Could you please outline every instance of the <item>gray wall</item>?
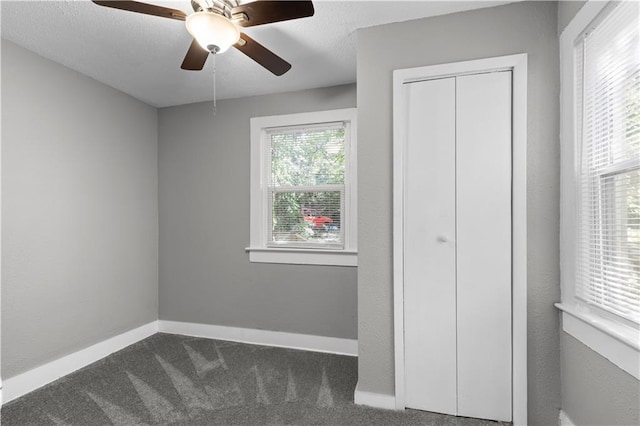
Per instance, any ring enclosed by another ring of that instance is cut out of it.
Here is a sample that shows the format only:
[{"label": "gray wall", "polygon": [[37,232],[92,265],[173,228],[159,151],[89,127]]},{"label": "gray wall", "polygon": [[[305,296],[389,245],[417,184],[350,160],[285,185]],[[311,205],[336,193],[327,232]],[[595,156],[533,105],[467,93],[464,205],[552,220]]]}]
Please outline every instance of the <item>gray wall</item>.
[{"label": "gray wall", "polygon": [[560,401],[560,369],[558,315],[553,305],[560,298],[559,285],[559,58],[557,32],[557,11],[555,2],[523,2],[503,6],[365,29],[358,32],[358,69],[357,73],[359,117],[359,208],[365,213],[359,217],[358,320],[359,352],[359,386],[362,391],[394,395],[392,265],[392,71],[396,69],[520,53],[529,53],[528,124],[528,339],[529,423],[534,424],[557,424]]},{"label": "gray wall", "polygon": [[571,1],[558,1],[558,34],[559,36],[576,14],[582,8],[586,2],[586,0],[575,0]]},{"label": "gray wall", "polygon": [[640,425],[640,385],[638,380],[583,344],[579,340],[561,331],[561,353],[562,409],[575,425]]},{"label": "gray wall", "polygon": [[157,202],[157,110],[133,98],[3,40],[2,53],[2,375],[5,379],[153,320],[157,319],[158,245]]},{"label": "gray wall", "polygon": [[[570,419],[576,424],[585,425],[635,425],[640,424],[640,382],[636,379],[582,343],[561,330],[560,334],[561,352],[561,388],[562,408]],[[572,1],[568,2],[560,2],[558,6],[558,32],[561,33],[575,15],[585,3],[584,1]]]},{"label": "gray wall", "polygon": [[249,244],[249,218],[250,140],[249,121],[251,117],[352,107],[356,104],[355,85],[230,100],[218,102],[217,115],[213,116],[211,102],[159,109],[160,309],[160,319],[261,329],[354,339],[357,335],[356,268],[250,263],[245,249]]}]

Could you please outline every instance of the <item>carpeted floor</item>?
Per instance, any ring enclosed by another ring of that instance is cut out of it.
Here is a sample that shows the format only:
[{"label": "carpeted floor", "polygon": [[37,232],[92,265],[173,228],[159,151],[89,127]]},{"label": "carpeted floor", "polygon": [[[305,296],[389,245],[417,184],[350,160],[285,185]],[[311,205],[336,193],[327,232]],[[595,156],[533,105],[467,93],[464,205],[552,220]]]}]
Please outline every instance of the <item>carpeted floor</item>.
[{"label": "carpeted floor", "polygon": [[501,425],[496,422],[454,417],[412,410],[398,411],[382,410],[353,405],[353,394],[357,379],[357,358],[244,344],[223,341],[164,334],[157,334],[3,406],[1,422],[3,426],[66,425],[297,425]]}]

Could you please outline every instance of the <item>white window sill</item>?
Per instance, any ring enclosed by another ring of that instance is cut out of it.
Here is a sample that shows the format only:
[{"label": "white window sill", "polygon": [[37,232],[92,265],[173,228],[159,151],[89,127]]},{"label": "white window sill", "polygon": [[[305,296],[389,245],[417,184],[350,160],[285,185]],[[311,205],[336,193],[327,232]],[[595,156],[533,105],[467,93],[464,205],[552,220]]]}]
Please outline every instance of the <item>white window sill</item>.
[{"label": "white window sill", "polygon": [[554,304],[562,313],[563,330],[606,358],[622,369],[640,380],[640,332],[636,329],[616,322],[595,314],[577,305],[562,303]]},{"label": "white window sill", "polygon": [[340,266],[349,266],[353,267],[357,266],[357,251],[337,250],[304,249],[298,248],[274,248],[250,247],[245,250],[249,252],[249,262],[266,263],[296,264],[317,265]]}]

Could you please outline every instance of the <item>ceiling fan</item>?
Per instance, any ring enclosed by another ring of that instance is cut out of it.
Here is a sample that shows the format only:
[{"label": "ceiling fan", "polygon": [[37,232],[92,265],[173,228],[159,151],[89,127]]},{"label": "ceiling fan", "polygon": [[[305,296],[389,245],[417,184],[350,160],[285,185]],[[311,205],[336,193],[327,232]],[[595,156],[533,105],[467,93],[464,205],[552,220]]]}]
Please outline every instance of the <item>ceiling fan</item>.
[{"label": "ceiling fan", "polygon": [[239,27],[249,27],[283,21],[313,16],[314,12],[312,1],[282,0],[255,1],[241,4],[236,0],[191,0],[194,12],[188,15],[180,10],[134,1],[110,1],[92,0],[96,5],[187,22],[185,27],[194,38],[181,65],[183,70],[202,70],[209,54],[222,53],[232,46],[246,55],[277,76],[284,74],[291,68],[291,64],[245,34],[240,31]]}]

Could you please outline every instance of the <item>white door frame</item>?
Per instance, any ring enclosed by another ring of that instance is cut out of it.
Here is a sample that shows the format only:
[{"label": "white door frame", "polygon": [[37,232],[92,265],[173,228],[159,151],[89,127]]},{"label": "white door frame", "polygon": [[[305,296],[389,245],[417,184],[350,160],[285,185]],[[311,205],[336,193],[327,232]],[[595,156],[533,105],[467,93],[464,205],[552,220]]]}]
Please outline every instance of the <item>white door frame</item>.
[{"label": "white door frame", "polygon": [[393,264],[395,375],[395,409],[405,409],[404,328],[404,196],[404,174],[406,143],[404,132],[405,106],[404,84],[412,82],[467,74],[511,70],[513,74],[512,177],[512,366],[512,412],[514,425],[527,425],[527,419],[527,209],[526,160],[527,136],[527,53],[506,56],[413,68],[395,70],[393,74],[393,110],[394,114],[393,167]]}]

